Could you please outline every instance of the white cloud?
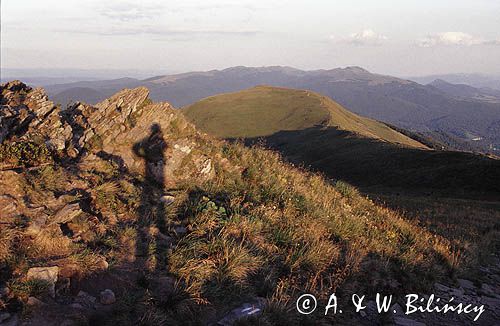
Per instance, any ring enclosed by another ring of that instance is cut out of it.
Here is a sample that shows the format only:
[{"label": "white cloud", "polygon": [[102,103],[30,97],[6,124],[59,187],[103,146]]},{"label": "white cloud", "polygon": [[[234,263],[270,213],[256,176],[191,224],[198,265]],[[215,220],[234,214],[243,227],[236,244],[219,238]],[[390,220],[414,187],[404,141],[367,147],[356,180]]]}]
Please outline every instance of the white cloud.
[{"label": "white cloud", "polygon": [[462,32],[445,32],[441,33],[429,35],[424,38],[418,40],[417,44],[422,47],[445,46],[462,46],[485,45],[500,45],[500,40],[489,40],[479,37],[474,36],[470,34]]},{"label": "white cloud", "polygon": [[100,3],[97,9],[100,14],[105,17],[111,19],[126,22],[137,20],[146,19],[150,19],[161,14],[165,7],[164,4],[159,3],[155,1],[149,1],[138,3],[131,1],[127,1],[115,2],[111,1],[106,3]]},{"label": "white cloud", "polygon": [[[388,39],[385,35],[379,34],[375,32],[371,29],[366,29],[360,32],[351,34],[347,37],[337,40],[342,43],[346,43],[348,44],[365,46],[368,45],[374,46],[375,45],[381,45],[384,41]],[[335,40],[334,35],[329,38]]]}]

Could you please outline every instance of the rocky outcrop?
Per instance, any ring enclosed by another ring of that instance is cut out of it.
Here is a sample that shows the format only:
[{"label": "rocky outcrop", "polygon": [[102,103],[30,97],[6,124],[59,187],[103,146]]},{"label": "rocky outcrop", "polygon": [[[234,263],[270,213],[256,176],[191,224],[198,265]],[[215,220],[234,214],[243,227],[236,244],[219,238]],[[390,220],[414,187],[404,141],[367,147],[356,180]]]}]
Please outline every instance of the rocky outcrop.
[{"label": "rocky outcrop", "polygon": [[[154,269],[156,256],[144,257],[150,249],[160,247],[165,251],[170,250],[179,237],[192,231],[181,223],[170,221],[168,225],[155,225],[151,219],[152,212],[160,217],[169,209],[176,210],[180,200],[175,189],[189,181],[197,183],[213,177],[216,162],[222,161],[214,146],[218,142],[200,133],[167,103],[153,103],[148,99],[149,91],[144,87],[123,90],[94,106],[83,103],[75,103],[66,108],[62,108],[50,101],[43,89],[30,87],[18,81],[0,84],[0,313],[5,309],[9,313],[1,315],[0,323],[17,323],[21,305],[29,306],[33,314],[30,318],[31,324],[55,324],[57,319],[63,323],[67,313],[77,319],[101,309],[113,309],[114,303],[123,299],[122,288],[135,282],[122,280],[122,274],[113,269],[127,270],[123,275],[131,275],[130,270]],[[174,284],[167,276],[161,286],[163,296],[174,291]],[[125,231],[120,230],[127,225],[137,225],[137,233],[130,227]],[[98,275],[103,277],[102,284],[93,280]],[[229,161],[224,161],[224,168],[233,168]],[[116,266],[118,254],[121,266]],[[10,265],[6,269],[3,263],[8,261]],[[121,276],[105,278],[111,274]],[[172,188],[175,196],[169,193]]]},{"label": "rocky outcrop", "polygon": [[[103,158],[119,160],[122,167],[136,173],[144,173],[158,182],[171,186],[189,177],[210,178],[213,174],[213,165],[211,159],[200,150],[201,142],[197,141],[199,136],[191,125],[167,103],[153,103],[148,99],[149,91],[143,87],[123,90],[93,107],[84,103],[76,103],[63,110],[49,100],[42,88],[33,89],[18,81],[14,81],[1,85],[0,134],[0,142],[7,141],[37,140],[43,141],[50,150],[64,157],[77,160],[84,168]],[[154,149],[156,158],[150,157],[147,147]]]}]

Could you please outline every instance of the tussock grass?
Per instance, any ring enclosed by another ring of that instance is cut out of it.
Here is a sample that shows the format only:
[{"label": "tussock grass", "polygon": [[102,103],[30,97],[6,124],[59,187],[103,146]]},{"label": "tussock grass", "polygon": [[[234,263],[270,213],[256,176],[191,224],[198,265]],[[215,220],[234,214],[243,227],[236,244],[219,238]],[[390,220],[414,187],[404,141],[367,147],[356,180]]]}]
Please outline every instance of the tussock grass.
[{"label": "tussock grass", "polygon": [[[441,276],[454,264],[448,241],[407,220],[392,210],[375,205],[371,200],[361,195],[354,187],[339,181],[333,187],[322,176],[297,169],[283,163],[279,155],[256,147],[245,149],[239,144],[224,144],[223,158],[230,159],[240,167],[239,172],[219,168],[214,180],[192,187],[185,211],[192,232],[180,239],[169,258],[169,271],[182,281],[190,295],[215,304],[237,299],[253,294],[273,298],[275,307],[286,310],[289,304],[286,299],[306,290],[326,296],[339,287],[353,286],[368,291],[388,289],[402,291],[401,284],[405,284],[405,289],[423,289]],[[211,210],[206,209],[207,198],[214,203]],[[216,207],[224,207],[225,214],[219,214]]]}]

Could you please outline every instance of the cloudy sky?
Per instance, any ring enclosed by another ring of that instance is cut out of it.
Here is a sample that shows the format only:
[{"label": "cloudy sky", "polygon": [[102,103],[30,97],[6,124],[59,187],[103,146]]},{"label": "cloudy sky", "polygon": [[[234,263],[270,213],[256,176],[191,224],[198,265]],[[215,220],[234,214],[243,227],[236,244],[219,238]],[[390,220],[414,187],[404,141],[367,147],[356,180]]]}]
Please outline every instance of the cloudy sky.
[{"label": "cloudy sky", "polygon": [[3,68],[29,68],[114,69],[180,72],[194,70],[205,70],[240,65],[252,66],[287,65],[303,69],[332,68],[341,66],[358,65],[376,72],[403,76],[458,72],[500,73],[500,0],[326,0],[292,1],[280,0],[267,1],[253,0],[197,0],[100,1],[64,0],[1,0],[1,64]]}]

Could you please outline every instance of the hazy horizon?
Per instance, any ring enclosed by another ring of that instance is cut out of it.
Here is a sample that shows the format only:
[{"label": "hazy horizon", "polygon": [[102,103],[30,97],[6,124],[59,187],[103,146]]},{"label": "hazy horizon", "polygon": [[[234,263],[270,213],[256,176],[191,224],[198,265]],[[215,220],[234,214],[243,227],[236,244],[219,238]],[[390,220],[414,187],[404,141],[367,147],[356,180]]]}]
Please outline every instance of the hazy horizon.
[{"label": "hazy horizon", "polygon": [[3,69],[93,70],[149,72],[156,74],[222,69],[233,66],[289,66],[304,70],[327,69],[350,66],[360,66],[372,72],[400,76],[421,76],[434,74],[463,73],[500,74],[500,2],[487,0],[471,1],[413,1],[403,4],[397,1],[385,0],[374,3],[368,0],[348,1],[317,1],[307,4],[297,1],[276,1],[271,4],[261,1],[230,1],[218,0],[173,2],[152,0],[136,2],[128,1],[72,1],[58,2],[52,1],[2,1],[1,6],[1,65]]}]

